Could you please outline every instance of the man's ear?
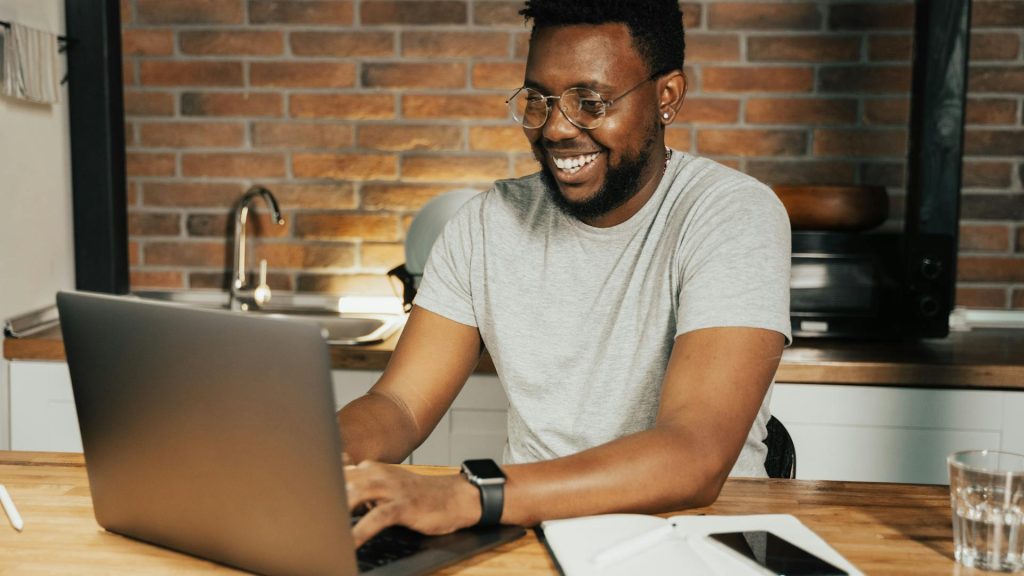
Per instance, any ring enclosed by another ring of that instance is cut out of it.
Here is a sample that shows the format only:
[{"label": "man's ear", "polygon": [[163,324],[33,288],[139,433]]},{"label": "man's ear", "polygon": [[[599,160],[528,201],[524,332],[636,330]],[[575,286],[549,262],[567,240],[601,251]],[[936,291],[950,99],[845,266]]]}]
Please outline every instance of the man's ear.
[{"label": "man's ear", "polygon": [[683,105],[688,87],[687,79],[683,70],[674,70],[660,77],[657,82],[659,99],[659,118],[664,126],[672,123]]}]

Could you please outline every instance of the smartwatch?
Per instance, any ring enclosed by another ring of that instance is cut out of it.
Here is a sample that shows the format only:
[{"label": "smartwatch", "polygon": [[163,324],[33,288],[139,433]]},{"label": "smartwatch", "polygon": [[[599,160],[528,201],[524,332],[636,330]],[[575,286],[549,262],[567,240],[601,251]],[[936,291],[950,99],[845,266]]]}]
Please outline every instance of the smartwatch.
[{"label": "smartwatch", "polygon": [[476,486],[480,491],[481,511],[481,517],[476,526],[482,527],[499,525],[503,510],[504,488],[506,476],[499,466],[492,459],[475,459],[462,462],[461,472],[469,482]]}]

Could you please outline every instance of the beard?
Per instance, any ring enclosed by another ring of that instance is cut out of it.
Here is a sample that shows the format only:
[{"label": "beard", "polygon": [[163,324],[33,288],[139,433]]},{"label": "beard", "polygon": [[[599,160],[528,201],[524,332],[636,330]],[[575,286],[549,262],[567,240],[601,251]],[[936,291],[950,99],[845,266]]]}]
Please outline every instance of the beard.
[{"label": "beard", "polygon": [[651,149],[656,135],[649,131],[638,153],[633,156],[623,155],[620,165],[613,167],[609,165],[602,187],[592,197],[578,201],[572,201],[562,194],[557,181],[545,158],[545,153],[540,145],[533,145],[533,154],[542,167],[541,176],[551,200],[563,213],[579,220],[595,219],[606,214],[623,205],[637,194],[642,186],[642,173],[651,158]]}]

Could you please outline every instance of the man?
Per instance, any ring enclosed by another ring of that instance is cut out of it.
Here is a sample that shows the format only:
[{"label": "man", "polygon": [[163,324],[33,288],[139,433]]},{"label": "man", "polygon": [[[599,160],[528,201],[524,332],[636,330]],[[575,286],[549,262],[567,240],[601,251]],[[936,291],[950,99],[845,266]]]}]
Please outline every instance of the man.
[{"label": "man", "polygon": [[[543,169],[538,175],[497,182],[493,189],[470,200],[448,225],[434,246],[414,308],[388,368],[370,392],[338,412],[343,443],[355,465],[348,469],[350,505],[371,507],[353,530],[358,544],[387,525],[400,524],[428,533],[443,533],[482,522],[532,525],[544,519],[621,511],[656,512],[710,504],[729,475],[764,476],[764,439],[769,388],[789,332],[788,299],[790,244],[788,217],[770,189],[715,162],[664,148],[664,131],[682,108],[685,92],[681,17],[676,0],[565,2],[561,0],[531,0],[522,13],[534,23],[524,83],[508,102]],[[485,346],[510,399],[503,489],[481,488],[462,477],[421,477],[376,461],[400,462],[429,435],[473,370]]]}]

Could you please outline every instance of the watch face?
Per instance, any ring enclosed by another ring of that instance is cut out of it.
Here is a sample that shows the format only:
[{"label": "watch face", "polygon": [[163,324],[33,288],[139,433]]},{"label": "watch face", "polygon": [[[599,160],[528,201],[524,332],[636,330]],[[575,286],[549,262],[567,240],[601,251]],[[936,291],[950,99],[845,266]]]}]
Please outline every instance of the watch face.
[{"label": "watch face", "polygon": [[505,475],[498,465],[492,459],[481,459],[477,460],[467,460],[463,462],[463,469],[470,475],[479,479],[504,479]]}]

